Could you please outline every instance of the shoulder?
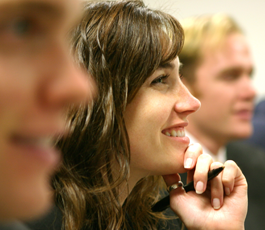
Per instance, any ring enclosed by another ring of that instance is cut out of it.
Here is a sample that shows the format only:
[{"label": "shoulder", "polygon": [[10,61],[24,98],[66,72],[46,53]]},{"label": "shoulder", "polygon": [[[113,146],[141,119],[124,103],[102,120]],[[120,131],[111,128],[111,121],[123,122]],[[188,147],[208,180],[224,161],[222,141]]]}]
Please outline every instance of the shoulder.
[{"label": "shoulder", "polygon": [[245,161],[245,159],[248,159],[254,162],[259,161],[265,163],[265,152],[263,149],[256,146],[255,145],[240,141],[234,141],[236,142],[231,142],[226,146],[227,148],[227,157],[228,161],[230,159],[236,158],[237,160],[241,159]]},{"label": "shoulder", "polygon": [[32,230],[61,230],[62,228],[62,214],[59,208],[55,206],[50,210],[51,211],[44,216],[36,220],[29,222],[25,223],[25,225],[29,227]]},{"label": "shoulder", "polygon": [[[227,159],[235,161],[241,169],[247,180],[249,185],[249,190],[253,189],[257,187],[257,178],[264,178],[265,176],[265,151],[262,149],[253,145],[247,143],[239,142],[232,142],[234,143],[229,143],[227,146]],[[265,192],[265,180],[261,180],[259,183],[260,187],[262,187],[262,191]]]},{"label": "shoulder", "polygon": [[11,222],[13,223],[1,224],[0,225],[0,229],[3,230],[31,230],[22,223],[18,222]]}]

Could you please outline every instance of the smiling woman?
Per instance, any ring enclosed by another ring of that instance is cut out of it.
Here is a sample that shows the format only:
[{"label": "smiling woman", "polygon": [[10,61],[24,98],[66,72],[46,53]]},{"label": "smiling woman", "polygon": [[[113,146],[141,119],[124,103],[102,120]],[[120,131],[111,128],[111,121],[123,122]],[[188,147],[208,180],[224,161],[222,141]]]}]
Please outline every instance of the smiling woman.
[{"label": "smiling woman", "polygon": [[[119,3],[112,2],[106,3],[90,4],[86,6],[84,19],[77,29],[74,39],[74,49],[78,60],[93,75],[98,86],[98,98],[92,105],[82,108],[74,113],[71,126],[74,130],[71,136],[65,140],[62,146],[64,154],[65,170],[74,167],[73,182],[65,188],[69,192],[78,177],[85,178],[84,185],[75,192],[78,197],[84,197],[84,200],[78,199],[78,203],[83,205],[71,210],[67,210],[66,215],[74,215],[87,212],[84,205],[86,201],[90,207],[87,222],[90,227],[95,224],[93,220],[97,220],[99,213],[105,213],[100,219],[102,230],[110,226],[115,229],[119,229],[124,217],[122,206],[125,199],[139,180],[150,174],[149,170],[145,170],[141,165],[141,160],[150,160],[151,154],[158,150],[158,159],[154,159],[152,171],[159,170],[155,173],[161,175],[162,170],[157,167],[159,163],[164,157],[164,146],[160,145],[161,139],[166,143],[167,141],[160,128],[175,124],[172,118],[169,122],[167,116],[174,112],[174,98],[179,88],[185,94],[199,106],[198,102],[183,87],[178,74],[179,63],[176,57],[183,44],[183,32],[179,22],[169,15],[159,11],[155,12],[146,8],[141,1],[126,1]],[[142,181],[138,183],[138,191],[148,199],[137,205],[135,210],[140,213],[149,213],[149,222],[142,219],[136,223],[140,228],[146,224],[152,226],[151,221],[153,217],[145,203],[149,199],[154,200],[153,195],[150,191],[161,186],[161,178],[147,177]],[[156,105],[162,105],[165,99],[170,99],[160,115],[164,115],[163,121],[161,120],[154,130],[150,130],[159,119],[158,114],[152,114],[151,110],[158,112]],[[146,158],[144,152],[140,153],[136,149],[134,156],[129,153],[141,137],[140,149],[146,149]],[[178,160],[182,162],[184,150],[189,145],[187,140],[181,147],[181,153]],[[70,229],[78,229],[76,225],[71,225],[71,218],[66,218],[66,223]],[[173,158],[173,152],[171,158],[166,158],[162,167],[165,169]],[[66,172],[62,170],[62,174],[58,174],[59,182],[65,183],[62,176]],[[98,207],[90,206],[96,200],[104,205]],[[144,127],[143,125],[150,117],[157,118],[149,121]],[[142,106],[143,112],[139,109],[135,110],[134,106],[138,107]],[[78,223],[80,217],[76,217],[74,224]],[[111,222],[103,216],[111,216]],[[130,158],[133,163],[129,170]],[[127,207],[125,211],[132,215]],[[152,100],[153,95],[158,99]],[[115,201],[112,205],[109,200]],[[129,179],[128,184],[123,183]],[[137,125],[133,123],[137,119]],[[136,130],[131,129],[135,125]],[[176,172],[175,168],[171,173]],[[88,192],[87,188],[92,188]],[[128,199],[128,204],[132,204]],[[134,208],[130,210],[134,213]],[[139,153],[142,157],[138,158]],[[146,117],[140,116],[146,114]],[[77,141],[78,145],[73,143]]]},{"label": "smiling woman", "polygon": [[[131,174],[129,184],[130,186],[130,180],[139,181],[143,176],[154,175],[160,175],[171,174],[184,171],[183,162],[184,153],[189,144],[189,139],[185,134],[184,128],[188,125],[187,116],[198,109],[200,105],[199,101],[192,96],[182,83],[179,77],[179,62],[177,57],[168,64],[166,68],[159,68],[149,77],[146,80],[138,90],[134,98],[127,106],[124,112],[124,117],[126,129],[129,137],[131,155],[130,170]],[[134,178],[134,175],[139,175],[141,178]]]},{"label": "smiling woman", "polygon": [[[73,50],[77,60],[93,77],[98,86],[98,97],[90,104],[71,110],[69,121],[70,131],[69,136],[60,141],[59,145],[63,153],[63,164],[53,182],[56,194],[56,202],[62,211],[65,229],[159,229],[159,219],[163,219],[163,215],[151,212],[151,207],[160,197],[160,193],[165,187],[162,174],[167,185],[171,185],[179,181],[179,172],[190,170],[189,176],[193,177],[197,193],[203,193],[206,189],[208,171],[216,166],[208,155],[202,155],[200,145],[189,146],[189,139],[185,135],[185,128],[188,124],[187,116],[201,107],[199,101],[192,96],[182,83],[179,74],[179,65],[178,54],[182,47],[184,37],[182,27],[175,18],[162,12],[149,9],[139,0],[111,2],[86,3],[84,17],[74,32],[73,41]],[[178,189],[170,192],[171,207],[189,228],[200,229],[242,229],[246,212],[246,194],[247,188],[245,178],[235,163],[228,161],[222,175],[212,181],[210,192],[204,197],[193,192],[187,193]],[[224,197],[224,187],[230,188],[231,194]],[[231,216],[236,216],[236,221],[231,225]],[[205,216],[212,216],[206,223]],[[194,177],[192,172],[196,165]],[[240,185],[236,179],[240,179]]]}]

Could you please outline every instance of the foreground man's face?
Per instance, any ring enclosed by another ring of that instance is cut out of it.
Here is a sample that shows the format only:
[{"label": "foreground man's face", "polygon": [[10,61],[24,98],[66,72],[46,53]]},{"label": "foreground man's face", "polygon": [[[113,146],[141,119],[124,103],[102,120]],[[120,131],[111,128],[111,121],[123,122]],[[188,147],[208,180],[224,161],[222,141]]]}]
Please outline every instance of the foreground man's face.
[{"label": "foreground man's face", "polygon": [[92,88],[92,83],[85,74],[76,68],[69,53],[69,42],[67,38],[67,33],[77,23],[80,16],[80,2],[76,0],[0,0],[0,189],[0,221],[6,220],[31,218],[41,214],[51,205],[52,195],[50,191],[50,178],[59,162],[59,155],[53,147],[53,139],[65,133],[65,113],[67,106],[87,100]]}]

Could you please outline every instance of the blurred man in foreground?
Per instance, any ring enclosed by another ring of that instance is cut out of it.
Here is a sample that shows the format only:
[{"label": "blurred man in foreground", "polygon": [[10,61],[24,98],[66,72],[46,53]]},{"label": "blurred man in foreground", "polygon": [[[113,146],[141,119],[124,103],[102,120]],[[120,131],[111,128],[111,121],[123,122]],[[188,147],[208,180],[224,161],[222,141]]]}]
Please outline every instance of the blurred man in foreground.
[{"label": "blurred man in foreground", "polygon": [[79,20],[81,7],[78,0],[0,0],[0,112],[0,223],[20,219],[29,219],[44,213],[51,204],[52,196],[49,183],[50,177],[58,165],[60,157],[53,146],[54,140],[67,132],[65,128],[65,118],[67,107],[73,104],[78,104],[88,99],[92,95],[93,87],[91,82],[85,74],[75,66],[69,52],[67,33]]}]

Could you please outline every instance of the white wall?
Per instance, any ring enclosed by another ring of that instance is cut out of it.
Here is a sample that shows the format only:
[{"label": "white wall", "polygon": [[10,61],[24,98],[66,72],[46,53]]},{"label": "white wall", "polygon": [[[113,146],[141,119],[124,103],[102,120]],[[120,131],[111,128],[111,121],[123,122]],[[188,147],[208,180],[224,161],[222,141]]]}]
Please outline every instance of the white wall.
[{"label": "white wall", "polygon": [[265,97],[265,60],[264,56],[265,52],[265,0],[144,0],[145,3],[152,8],[157,8],[167,12],[173,15],[178,19],[181,20],[187,17],[192,16],[204,14],[219,13],[219,12],[226,13],[232,16],[239,24],[243,29],[249,42],[251,48],[254,61],[255,65],[255,69],[253,83],[256,88],[258,93],[258,97]]}]

